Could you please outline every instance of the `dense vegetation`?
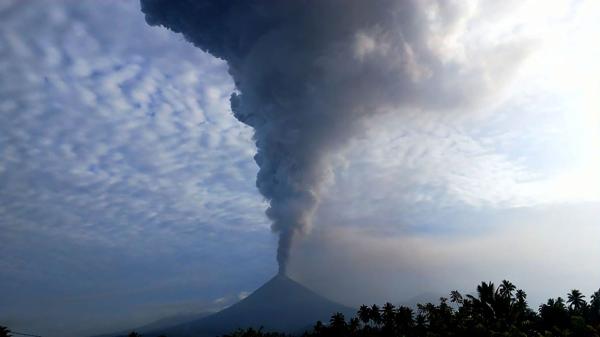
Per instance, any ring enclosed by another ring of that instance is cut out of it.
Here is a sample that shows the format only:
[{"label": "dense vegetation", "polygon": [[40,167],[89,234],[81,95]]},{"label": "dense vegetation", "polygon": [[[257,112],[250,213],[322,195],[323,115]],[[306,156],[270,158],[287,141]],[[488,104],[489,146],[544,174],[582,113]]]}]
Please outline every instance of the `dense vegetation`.
[{"label": "dense vegetation", "polygon": [[[390,303],[383,305],[361,306],[356,315],[348,320],[340,313],[334,314],[327,325],[318,321],[311,331],[305,333],[303,337],[340,337],[344,336],[371,337],[413,336],[424,337],[447,336],[486,337],[505,336],[509,337],[532,336],[553,336],[596,337],[600,336],[600,290],[595,292],[587,303],[583,294],[577,290],[572,290],[567,296],[566,301],[562,298],[550,299],[535,311],[528,307],[526,292],[515,287],[511,282],[504,280],[497,289],[493,283],[482,283],[477,288],[476,296],[468,295],[464,296],[457,291],[451,291],[449,298],[441,298],[438,305],[430,303],[419,305],[416,312],[407,307],[396,307]],[[281,335],[249,329],[237,331],[226,337],[276,337]]]},{"label": "dense vegetation", "polygon": [[[434,337],[438,336],[493,337],[499,336],[514,337],[538,336],[543,337],[557,336],[590,337],[600,337],[600,289],[591,295],[589,303],[585,300],[585,296],[579,290],[572,290],[567,296],[566,300],[560,297],[549,300],[535,311],[528,306],[526,293],[505,279],[496,289],[493,283],[481,283],[477,288],[476,296],[468,295],[464,296],[457,291],[452,291],[447,298],[442,297],[437,305],[431,303],[419,304],[416,311],[404,306],[397,307],[388,302],[382,306],[361,306],[354,318],[346,319],[342,313],[334,313],[327,324],[318,321],[311,331],[305,332],[303,337]],[[223,337],[283,337],[287,335],[251,329],[239,330]],[[10,330],[0,326],[0,337],[10,336]],[[140,337],[138,333],[132,332],[129,337]]]}]

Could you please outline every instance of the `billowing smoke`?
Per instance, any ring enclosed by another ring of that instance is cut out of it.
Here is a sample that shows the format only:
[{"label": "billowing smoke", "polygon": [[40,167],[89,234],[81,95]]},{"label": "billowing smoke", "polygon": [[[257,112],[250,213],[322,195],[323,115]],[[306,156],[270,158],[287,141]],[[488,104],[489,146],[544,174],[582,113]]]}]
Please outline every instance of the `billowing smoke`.
[{"label": "billowing smoke", "polygon": [[279,237],[278,260],[281,273],[285,273],[291,244],[295,236],[309,229],[323,189],[331,174],[331,156],[365,128],[365,122],[375,114],[441,110],[463,106],[467,97],[490,87],[490,71],[480,76],[482,63],[474,64],[464,56],[469,52],[455,46],[457,32],[464,27],[464,14],[472,10],[465,1],[429,0],[261,0],[141,0],[142,8],[150,25],[162,25],[183,35],[198,47],[227,62],[237,90],[231,97],[231,106],[236,119],[254,128],[257,151],[255,158],[259,168],[256,184],[261,194],[271,203],[266,213]]}]

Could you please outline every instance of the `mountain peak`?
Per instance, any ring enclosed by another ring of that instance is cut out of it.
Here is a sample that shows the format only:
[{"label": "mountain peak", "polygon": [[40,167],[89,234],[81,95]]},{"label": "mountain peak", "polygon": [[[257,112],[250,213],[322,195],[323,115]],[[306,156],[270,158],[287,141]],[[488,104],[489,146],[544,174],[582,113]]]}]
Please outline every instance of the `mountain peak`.
[{"label": "mountain peak", "polygon": [[342,305],[329,300],[302,285],[284,274],[277,274],[254,292],[239,302],[219,312],[205,318],[169,329],[166,335],[173,336],[213,336],[228,333],[238,328],[244,328],[251,327],[258,328],[262,326],[267,331],[274,331],[292,333],[297,333],[311,326],[318,320],[327,321],[334,312],[341,312],[348,315],[354,313],[354,309]]},{"label": "mountain peak", "polygon": [[299,285],[301,284],[297,282],[293,279],[285,274],[279,273],[278,273],[270,279],[265,285],[274,282],[289,282],[294,283]]},{"label": "mountain peak", "polygon": [[292,280],[287,274],[283,273],[277,273],[271,280],[279,279],[286,280]]}]

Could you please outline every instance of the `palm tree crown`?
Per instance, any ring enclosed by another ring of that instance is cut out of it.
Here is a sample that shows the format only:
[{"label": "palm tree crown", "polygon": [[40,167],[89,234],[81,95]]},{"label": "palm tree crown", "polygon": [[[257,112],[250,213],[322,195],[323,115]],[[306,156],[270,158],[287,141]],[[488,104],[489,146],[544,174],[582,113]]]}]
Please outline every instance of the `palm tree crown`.
[{"label": "palm tree crown", "polygon": [[567,303],[569,304],[569,309],[570,309],[577,312],[582,310],[586,305],[586,303],[584,299],[585,297],[579,290],[575,289],[573,289],[568,295]]}]

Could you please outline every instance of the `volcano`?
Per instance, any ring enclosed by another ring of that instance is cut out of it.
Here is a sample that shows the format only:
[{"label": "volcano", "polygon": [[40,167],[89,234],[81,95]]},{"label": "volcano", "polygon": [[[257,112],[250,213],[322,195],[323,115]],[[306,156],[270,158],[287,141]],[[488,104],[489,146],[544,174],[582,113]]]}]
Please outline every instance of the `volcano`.
[{"label": "volcano", "polygon": [[279,274],[244,299],[229,307],[209,316],[197,320],[144,334],[144,336],[154,336],[165,335],[171,337],[213,337],[229,333],[239,328],[247,328],[251,327],[256,329],[263,327],[263,331],[274,331],[295,334],[299,334],[310,328],[319,320],[327,322],[333,313],[340,312],[347,316],[355,314],[355,309],[330,301],[286,276]]}]

